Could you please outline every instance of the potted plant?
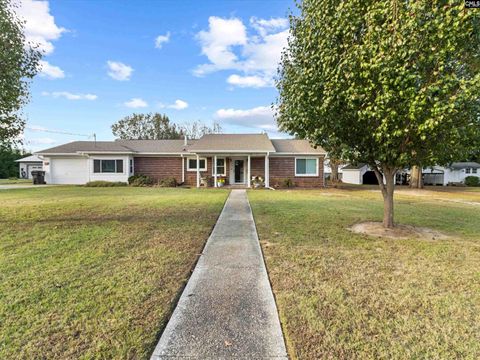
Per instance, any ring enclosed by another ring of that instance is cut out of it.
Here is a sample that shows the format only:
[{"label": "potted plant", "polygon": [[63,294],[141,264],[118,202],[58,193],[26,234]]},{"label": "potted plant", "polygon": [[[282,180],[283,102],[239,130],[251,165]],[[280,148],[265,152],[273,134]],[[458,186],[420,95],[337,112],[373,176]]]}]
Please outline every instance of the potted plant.
[{"label": "potted plant", "polygon": [[259,188],[264,186],[264,179],[260,176],[252,176],[252,183],[254,188]]},{"label": "potted plant", "polygon": [[225,178],[222,177],[218,177],[217,180],[217,186],[219,187],[223,187],[225,184]]}]

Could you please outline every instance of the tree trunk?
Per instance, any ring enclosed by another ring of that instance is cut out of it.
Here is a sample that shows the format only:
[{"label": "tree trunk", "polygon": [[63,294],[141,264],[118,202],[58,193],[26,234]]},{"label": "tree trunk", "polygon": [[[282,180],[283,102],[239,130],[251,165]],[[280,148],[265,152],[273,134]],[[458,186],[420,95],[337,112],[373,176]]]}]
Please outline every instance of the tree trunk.
[{"label": "tree trunk", "polygon": [[389,174],[385,174],[386,179],[385,190],[385,194],[383,194],[384,202],[384,207],[383,226],[386,228],[394,228],[394,199],[393,201],[395,183],[394,182],[395,176],[395,172]]},{"label": "tree trunk", "polygon": [[330,162],[331,174],[330,179],[332,183],[335,183],[339,182],[339,175],[338,171],[339,163],[338,159],[330,158]]},{"label": "tree trunk", "polygon": [[[381,190],[384,201],[384,205],[383,226],[386,228],[394,228],[394,200],[393,200],[395,185],[395,177],[397,169],[384,166],[382,170],[383,174],[379,171],[377,167],[373,167],[375,173]],[[384,184],[383,177],[385,177],[385,182]]]},{"label": "tree trunk", "polygon": [[410,188],[414,188],[421,189],[423,188],[422,171],[422,167],[420,166],[412,166],[410,176]]}]

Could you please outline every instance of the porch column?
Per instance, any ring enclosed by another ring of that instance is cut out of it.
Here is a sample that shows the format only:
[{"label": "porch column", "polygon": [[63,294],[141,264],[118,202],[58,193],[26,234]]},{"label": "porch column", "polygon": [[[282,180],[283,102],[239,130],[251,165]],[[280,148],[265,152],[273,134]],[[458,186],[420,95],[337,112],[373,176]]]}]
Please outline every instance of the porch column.
[{"label": "porch column", "polygon": [[251,157],[252,156],[248,155],[247,168],[247,187],[251,188]]},{"label": "porch column", "polygon": [[213,166],[214,170],[214,187],[217,187],[217,155],[215,155],[214,158],[214,162]]},{"label": "porch column", "polygon": [[185,181],[185,158],[183,157],[183,153],[182,156],[182,183],[186,182]]},{"label": "porch column", "polygon": [[199,162],[200,158],[199,160],[199,156],[197,153],[196,158],[196,170],[197,180],[196,178],[197,182],[197,188],[201,187],[200,186],[200,171]]},{"label": "porch column", "polygon": [[269,184],[269,154],[267,153],[265,157],[265,186],[267,189],[270,185]]}]

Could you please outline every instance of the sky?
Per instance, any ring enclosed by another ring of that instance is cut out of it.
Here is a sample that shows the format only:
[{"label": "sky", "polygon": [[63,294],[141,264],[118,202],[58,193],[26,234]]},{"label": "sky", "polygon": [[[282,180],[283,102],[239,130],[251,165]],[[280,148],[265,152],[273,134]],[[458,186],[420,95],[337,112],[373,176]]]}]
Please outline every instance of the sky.
[{"label": "sky", "polygon": [[135,113],[158,112],[167,114],[173,122],[181,124],[199,120],[208,124],[218,121],[226,133],[256,133],[267,131],[272,138],[287,136],[278,132],[271,108],[277,96],[274,79],[282,50],[286,45],[288,34],[288,14],[295,9],[293,0],[222,1],[44,1],[22,0],[17,14],[26,20],[25,31],[26,39],[39,45],[44,54],[40,72],[31,83],[31,101],[23,110],[28,123],[24,135],[24,149],[35,151],[75,140],[92,140],[95,133],[97,140],[114,140],[110,126],[123,117]]}]

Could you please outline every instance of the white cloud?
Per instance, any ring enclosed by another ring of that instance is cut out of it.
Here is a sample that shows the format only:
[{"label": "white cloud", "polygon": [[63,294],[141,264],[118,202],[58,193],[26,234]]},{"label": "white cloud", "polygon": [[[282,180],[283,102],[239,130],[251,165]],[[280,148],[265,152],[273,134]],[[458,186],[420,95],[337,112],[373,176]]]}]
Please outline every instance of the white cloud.
[{"label": "white cloud", "polygon": [[84,94],[78,93],[76,94],[64,91],[60,91],[62,92],[42,92],[43,97],[44,96],[51,96],[55,98],[63,97],[69,100],[95,100],[97,99],[97,95],[91,94]]},{"label": "white cloud", "polygon": [[216,111],[215,116],[218,119],[228,124],[246,127],[251,127],[266,130],[271,130],[276,131],[277,127],[275,123],[273,110],[267,106],[261,106],[243,110],[241,109],[235,109],[231,108],[227,109],[220,109]]},{"label": "white cloud", "polygon": [[282,50],[286,47],[289,33],[288,26],[288,20],[283,18],[264,19],[250,18],[250,26],[255,34],[248,36],[246,25],[238,18],[226,19],[215,17],[209,17],[209,30],[199,31],[197,38],[202,48],[202,54],[206,55],[210,62],[197,66],[194,70],[194,75],[201,76],[215,71],[228,70],[242,71],[242,75],[236,74],[230,75],[227,80],[229,84],[242,87],[260,87],[273,86],[273,79],[280,61]]},{"label": "white cloud", "polygon": [[227,83],[235,86],[242,87],[251,87],[258,88],[272,86],[272,82],[270,78],[265,78],[257,75],[251,76],[242,76],[235,74],[231,74],[227,79]]},{"label": "white cloud", "polygon": [[44,60],[40,60],[39,62],[40,66],[40,71],[39,75],[42,77],[46,77],[50,79],[53,79],[64,78],[65,76],[64,72],[60,67],[52,65],[48,62]]},{"label": "white cloud", "polygon": [[132,98],[132,99],[124,103],[124,105],[130,108],[143,108],[148,106],[148,103],[142,99],[140,98]]},{"label": "white cloud", "polygon": [[178,99],[172,104],[166,104],[160,103],[157,105],[161,108],[169,108],[178,110],[182,110],[188,108],[189,104],[185,101]]},{"label": "white cloud", "polygon": [[50,13],[49,5],[48,1],[42,1],[22,0],[18,2],[19,7],[16,9],[17,15],[25,20],[25,36],[27,41],[34,45],[38,45],[38,48],[46,55],[51,54],[54,49],[53,40],[57,40],[66,30],[65,28],[57,26],[54,18]]},{"label": "white cloud", "polygon": [[156,37],[155,42],[155,47],[159,49],[161,49],[164,43],[168,43],[170,39],[170,32],[168,32],[164,35],[160,35]]},{"label": "white cloud", "polygon": [[194,74],[200,76],[213,71],[237,68],[238,57],[233,50],[234,46],[246,45],[247,41],[247,36],[246,27],[240,19],[235,18],[227,19],[211,16],[209,19],[209,27],[208,31],[200,31],[196,37],[200,43],[202,48],[202,54],[208,57],[211,63],[198,66],[194,71]]},{"label": "white cloud", "polygon": [[133,68],[123,63],[120,62],[110,61],[111,60],[107,61],[107,65],[109,69],[108,74],[110,77],[116,80],[122,81],[129,80],[131,75],[133,71]]}]

